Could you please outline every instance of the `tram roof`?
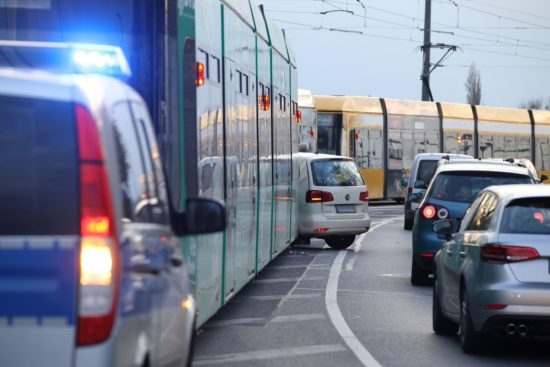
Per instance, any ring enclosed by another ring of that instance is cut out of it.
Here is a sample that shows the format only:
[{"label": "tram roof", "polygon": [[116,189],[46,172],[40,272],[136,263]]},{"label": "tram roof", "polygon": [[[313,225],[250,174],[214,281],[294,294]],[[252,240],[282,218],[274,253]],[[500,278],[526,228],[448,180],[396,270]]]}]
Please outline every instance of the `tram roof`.
[{"label": "tram roof", "polygon": [[252,27],[254,26],[254,18],[252,14],[250,5],[249,0],[222,0],[225,4],[231,8],[240,16]]},{"label": "tram roof", "polygon": [[253,16],[255,28],[256,32],[263,38],[267,41],[269,41],[266,24],[261,12],[255,0],[249,0],[249,6]]},{"label": "tram roof", "polygon": [[534,110],[532,111],[534,119],[537,124],[549,124],[550,126],[550,111],[548,110]]},{"label": "tram roof", "polygon": [[440,103],[442,111],[443,118],[458,119],[464,119],[473,120],[473,113],[471,105],[467,104],[453,103],[444,102]]},{"label": "tram roof", "polygon": [[288,54],[285,41],[284,36],[282,32],[278,26],[271,20],[265,17],[266,20],[271,46],[281,54],[288,63]]},{"label": "tram roof", "polygon": [[530,120],[528,110],[524,109],[502,108],[498,107],[480,106],[475,106],[477,112],[478,120],[481,121],[511,122],[518,123],[526,123],[530,124]]},{"label": "tram roof", "polygon": [[409,115],[420,116],[437,117],[439,116],[436,104],[432,102],[420,101],[409,100],[389,99],[385,99],[384,98],[388,115]]},{"label": "tram roof", "polygon": [[345,112],[358,112],[378,114],[382,114],[383,112],[379,98],[372,97],[350,96],[313,96],[314,105],[317,110],[322,111]]},{"label": "tram roof", "polygon": [[309,90],[302,89],[298,89],[298,103],[300,107],[309,108],[315,108],[313,96],[311,91]]}]

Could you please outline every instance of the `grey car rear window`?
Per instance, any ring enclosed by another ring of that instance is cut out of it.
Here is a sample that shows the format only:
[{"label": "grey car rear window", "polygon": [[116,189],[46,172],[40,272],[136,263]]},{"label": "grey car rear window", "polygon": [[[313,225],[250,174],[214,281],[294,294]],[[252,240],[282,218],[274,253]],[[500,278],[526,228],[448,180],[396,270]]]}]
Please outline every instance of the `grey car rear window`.
[{"label": "grey car rear window", "polygon": [[362,177],[353,161],[334,159],[328,159],[326,160],[319,160],[311,162],[311,166],[313,182],[315,186],[360,186],[364,185]]},{"label": "grey car rear window", "polygon": [[550,234],[550,198],[546,197],[538,198],[526,198],[515,200],[508,204],[504,211],[501,228],[501,233],[535,234]]},{"label": "grey car rear window", "polygon": [[76,129],[74,121],[73,105],[69,103],[7,96],[0,96],[0,235],[35,235],[78,234],[80,228],[77,148],[76,139]]},{"label": "grey car rear window", "polygon": [[466,171],[459,171],[457,172],[443,172],[436,177],[430,190],[428,196],[435,199],[454,202],[471,203],[476,195],[486,187],[494,185],[523,184],[533,183],[529,176],[500,172]]}]

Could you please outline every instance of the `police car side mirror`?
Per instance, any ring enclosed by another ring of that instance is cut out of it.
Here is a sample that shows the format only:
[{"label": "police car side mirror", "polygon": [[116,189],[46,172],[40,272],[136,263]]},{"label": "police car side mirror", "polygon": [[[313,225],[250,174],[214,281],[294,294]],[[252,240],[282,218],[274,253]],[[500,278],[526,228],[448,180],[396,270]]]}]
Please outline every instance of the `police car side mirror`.
[{"label": "police car side mirror", "polygon": [[405,176],[404,175],[401,179],[401,184],[403,187],[407,187],[409,183],[409,177]]},{"label": "police car side mirror", "polygon": [[225,230],[226,220],[225,207],[219,202],[213,199],[199,198],[187,199],[186,205],[185,222],[185,235],[191,235],[204,234],[217,232]]}]

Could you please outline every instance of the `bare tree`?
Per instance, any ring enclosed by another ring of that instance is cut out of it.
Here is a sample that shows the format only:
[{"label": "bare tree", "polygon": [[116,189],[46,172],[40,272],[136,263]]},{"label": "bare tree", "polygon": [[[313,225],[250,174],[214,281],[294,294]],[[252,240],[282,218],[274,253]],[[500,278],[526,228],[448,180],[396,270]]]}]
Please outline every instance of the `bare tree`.
[{"label": "bare tree", "polygon": [[531,98],[526,101],[527,102],[522,102],[520,106],[520,108],[527,109],[536,109],[538,110],[543,109],[544,103],[543,99],[541,98]]},{"label": "bare tree", "polygon": [[467,92],[467,103],[474,105],[479,105],[481,100],[481,82],[480,75],[479,71],[475,68],[475,63],[472,63],[470,67],[465,85]]}]

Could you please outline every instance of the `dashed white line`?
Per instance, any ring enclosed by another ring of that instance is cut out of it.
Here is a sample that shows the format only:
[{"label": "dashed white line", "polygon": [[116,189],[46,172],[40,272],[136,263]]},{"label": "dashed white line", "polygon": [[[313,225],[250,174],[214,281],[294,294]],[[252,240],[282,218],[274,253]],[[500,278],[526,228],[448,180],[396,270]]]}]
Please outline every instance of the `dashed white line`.
[{"label": "dashed white line", "polygon": [[330,344],[328,345],[317,345],[305,347],[264,350],[214,356],[210,357],[195,357],[193,361],[193,365],[196,366],[220,364],[235,363],[260,360],[276,359],[327,353],[340,352],[346,351],[345,347],[339,344]]}]

